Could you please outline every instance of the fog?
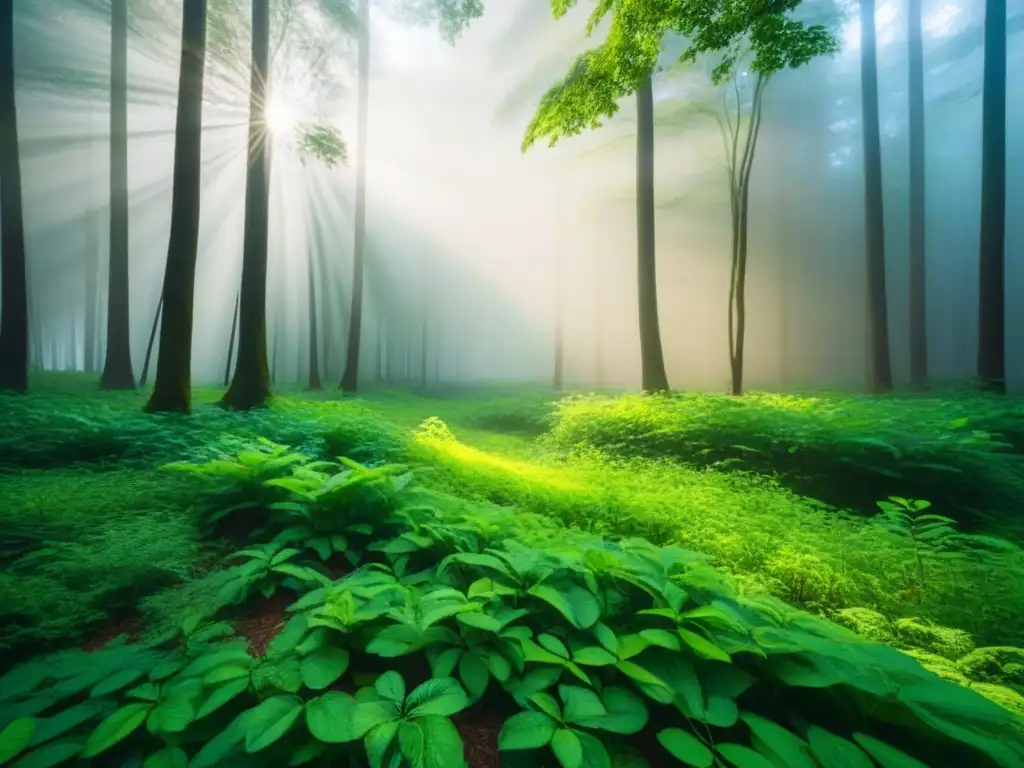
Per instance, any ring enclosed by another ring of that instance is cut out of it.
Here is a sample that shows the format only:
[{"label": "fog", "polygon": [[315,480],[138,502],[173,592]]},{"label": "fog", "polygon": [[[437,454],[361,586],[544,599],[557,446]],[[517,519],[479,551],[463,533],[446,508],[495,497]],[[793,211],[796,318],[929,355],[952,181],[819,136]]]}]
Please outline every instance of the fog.
[{"label": "fog", "polygon": [[[522,153],[519,146],[539,98],[589,43],[583,35],[589,2],[554,22],[544,0],[493,0],[453,47],[430,28],[410,28],[380,12],[373,14],[367,172],[367,273],[362,376],[394,379],[551,381],[559,290],[564,318],[565,384],[572,387],[638,387],[640,378],[636,293],[635,123],[631,99],[603,128]],[[835,20],[845,45],[839,54],[774,78],[766,91],[764,121],[752,177],[746,382],[751,389],[863,385],[866,353],[864,227],[857,3],[839,20],[831,6],[808,0],[804,13]],[[90,273],[99,259],[98,328],[104,320],[109,184],[109,28],[99,0],[32,0],[16,31],[19,117],[35,363],[52,369],[85,368]],[[301,154],[286,130],[292,121],[317,116],[338,124],[354,158],[356,104],[352,44],[338,34],[314,76],[289,61],[303,41],[292,35],[277,48],[271,83],[275,105],[270,234],[269,345],[277,384],[303,380],[308,359],[307,288],[310,249],[323,246],[319,283],[326,381],[341,378],[351,282],[354,165],[330,169]],[[721,103],[702,60],[692,69],[669,66],[682,47],[670,45],[655,83],[657,247],[661,331],[671,386],[723,391],[728,381],[729,200],[724,155],[716,121],[691,107]],[[975,373],[981,142],[982,1],[925,0],[928,361],[935,380],[966,379]],[[157,306],[168,245],[180,22],[171,0],[154,1],[132,35],[129,62],[131,329],[133,367],[140,372]],[[241,266],[249,63],[226,56],[209,64],[204,115],[204,179],[196,301],[193,375],[199,382],[223,378]],[[907,72],[905,2],[883,0],[877,11],[891,351],[898,385],[908,378]],[[1024,0],[1009,0],[1007,273],[1007,366],[1012,388],[1024,383],[1024,96]]]}]

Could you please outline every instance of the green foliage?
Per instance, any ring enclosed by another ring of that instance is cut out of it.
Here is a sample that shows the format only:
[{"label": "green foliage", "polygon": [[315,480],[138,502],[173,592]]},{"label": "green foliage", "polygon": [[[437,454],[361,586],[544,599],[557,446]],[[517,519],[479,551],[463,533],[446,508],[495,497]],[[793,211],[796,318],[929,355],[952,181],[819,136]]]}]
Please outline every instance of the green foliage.
[{"label": "green foliage", "polygon": [[484,8],[482,0],[381,0],[381,5],[389,15],[408,24],[420,26],[437,25],[442,39],[452,45],[471,22],[482,15]]},{"label": "green foliage", "polygon": [[348,147],[339,131],[334,126],[320,121],[319,123],[303,123],[298,128],[297,148],[301,156],[314,158],[328,167],[333,168],[339,165],[348,166]]},{"label": "green foliage", "polygon": [[[524,137],[523,150],[545,137],[553,147],[559,138],[576,135],[587,129],[599,127],[603,118],[611,118],[618,110],[618,100],[633,93],[656,68],[666,34],[682,35],[688,44],[680,59],[692,63],[701,54],[714,53],[722,55],[711,75],[716,84],[729,79],[742,52],[749,51],[751,71],[767,78],[784,69],[801,67],[817,56],[837,52],[839,43],[822,25],[808,25],[787,16],[800,5],[801,0],[784,0],[767,4],[754,0],[731,2],[720,0],[699,3],[673,2],[653,4],[635,0],[601,0],[591,15],[586,28],[589,35],[601,21],[610,15],[610,27],[605,43],[579,56],[563,80],[546,92]],[[552,0],[552,10],[558,19],[575,4],[575,0]]]}]

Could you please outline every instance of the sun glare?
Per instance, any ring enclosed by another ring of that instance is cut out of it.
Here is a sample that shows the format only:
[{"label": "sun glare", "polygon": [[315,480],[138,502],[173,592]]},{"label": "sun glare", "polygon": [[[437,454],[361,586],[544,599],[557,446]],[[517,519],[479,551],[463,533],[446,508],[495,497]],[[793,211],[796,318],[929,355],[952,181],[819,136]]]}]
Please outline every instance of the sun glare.
[{"label": "sun glare", "polygon": [[266,124],[270,132],[279,135],[289,132],[295,126],[295,117],[293,112],[289,105],[278,99],[271,98],[266,105],[264,111]]}]

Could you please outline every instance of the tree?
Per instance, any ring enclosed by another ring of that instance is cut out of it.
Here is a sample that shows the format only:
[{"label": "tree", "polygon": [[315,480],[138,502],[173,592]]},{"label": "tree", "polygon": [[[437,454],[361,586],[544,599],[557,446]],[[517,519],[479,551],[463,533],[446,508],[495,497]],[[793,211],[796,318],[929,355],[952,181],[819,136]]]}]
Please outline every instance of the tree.
[{"label": "tree", "polygon": [[178,411],[188,413],[191,409],[191,358],[195,275],[198,252],[201,182],[202,108],[206,50],[207,0],[184,0],[173,178],[171,228],[161,302],[160,342],[154,390],[145,408],[147,412]]},{"label": "tree", "polygon": [[909,105],[909,313],[910,378],[912,387],[919,390],[925,387],[928,374],[926,313],[925,129],[925,110],[922,11],[922,0],[908,0],[908,83]]},{"label": "tree", "polygon": [[875,26],[875,0],[860,0],[863,163],[864,161],[865,245],[867,277],[868,320],[868,384],[871,391],[877,393],[890,391],[893,387],[889,349],[881,150],[878,97],[877,58]]},{"label": "tree", "polygon": [[107,341],[104,367],[99,384],[104,389],[134,389],[135,381],[131,360],[130,337],[128,160],[128,134],[127,111],[128,0],[111,0],[110,170],[110,246],[108,285]]},{"label": "tree", "polygon": [[10,0],[0,8],[0,228],[2,235],[0,278],[2,285],[0,316],[0,389],[24,392],[28,390],[29,359],[29,326],[27,269],[22,200],[21,176],[15,86],[14,2]]},{"label": "tree", "polygon": [[[760,116],[760,95],[771,76],[782,69],[801,67],[814,57],[837,50],[836,40],[820,25],[808,25],[785,16],[800,5],[801,0],[782,0],[767,6],[760,0],[744,0],[740,3],[717,0],[696,4],[649,4],[610,0],[599,3],[586,25],[588,35],[610,13],[612,21],[606,42],[580,56],[563,79],[545,94],[525,134],[524,151],[542,137],[552,146],[560,139],[600,126],[602,118],[611,118],[618,110],[618,99],[637,94],[637,126],[638,295],[643,387],[646,391],[667,389],[658,320],[654,241],[653,132],[652,83],[666,34],[680,35],[688,41],[680,61],[695,62],[699,54],[716,52],[722,55],[710,76],[717,85],[731,78],[744,51],[749,57],[749,67],[757,79],[752,119],[747,122],[743,152],[739,155],[741,122],[736,119],[728,148],[733,222],[733,253],[730,295],[730,355],[734,393],[742,390],[743,335],[745,327],[745,294],[748,188]],[[563,16],[576,0],[553,0],[552,5],[556,18]]]},{"label": "tree", "polygon": [[1006,393],[1005,368],[1005,221],[1006,199],[1006,97],[1007,75],[1007,13],[1005,0],[986,0],[984,30],[985,49],[982,94],[983,101],[981,207],[978,353],[977,372],[984,388],[997,393]]},{"label": "tree", "polygon": [[269,94],[270,32],[270,13],[269,0],[252,0],[252,39],[249,102],[248,156],[245,196],[243,258],[239,318],[238,357],[231,383],[219,403],[224,407],[242,410],[263,406],[271,393],[271,387],[266,342],[267,330],[266,307],[270,162],[269,157],[269,131],[265,117]]}]

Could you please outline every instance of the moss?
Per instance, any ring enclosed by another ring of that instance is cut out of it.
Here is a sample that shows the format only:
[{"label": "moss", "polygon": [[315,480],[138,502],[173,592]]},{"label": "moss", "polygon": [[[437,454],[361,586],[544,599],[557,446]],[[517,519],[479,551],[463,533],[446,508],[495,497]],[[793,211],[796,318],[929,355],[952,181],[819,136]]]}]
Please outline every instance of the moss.
[{"label": "moss", "polygon": [[958,661],[958,668],[973,681],[986,683],[1023,685],[1020,675],[1020,668],[1024,663],[1024,648],[1008,646],[980,647]]},{"label": "moss", "polygon": [[835,622],[854,631],[859,635],[873,642],[890,643],[896,638],[892,622],[879,612],[866,608],[854,607],[839,610],[833,613],[832,617]]},{"label": "moss", "polygon": [[989,683],[972,683],[969,687],[1018,716],[1015,723],[1018,730],[1024,732],[1024,695],[1008,687]]},{"label": "moss", "polygon": [[967,677],[963,675],[957,667],[955,662],[940,655],[919,650],[911,649],[905,652],[915,659],[924,667],[944,679],[964,686],[968,686],[972,683]]},{"label": "moss", "polygon": [[961,630],[925,623],[918,619],[904,618],[896,621],[895,632],[898,643],[906,647],[918,648],[954,661],[964,656],[974,650],[974,642],[970,634]]}]

